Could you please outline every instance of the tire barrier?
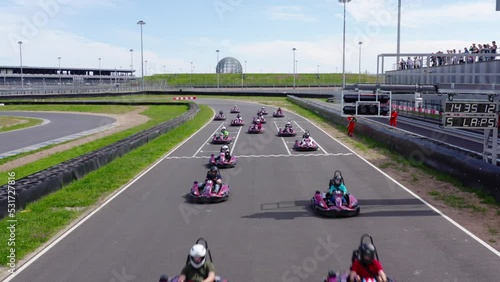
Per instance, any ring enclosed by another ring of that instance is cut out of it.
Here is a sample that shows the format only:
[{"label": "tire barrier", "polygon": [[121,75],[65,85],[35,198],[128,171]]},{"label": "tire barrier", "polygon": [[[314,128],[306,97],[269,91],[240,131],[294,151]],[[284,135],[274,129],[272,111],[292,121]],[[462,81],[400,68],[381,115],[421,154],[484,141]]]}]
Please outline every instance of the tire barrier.
[{"label": "tire barrier", "polygon": [[196,98],[196,96],[191,96],[193,97],[173,97],[173,100],[195,100]]},{"label": "tire barrier", "polygon": [[[383,124],[376,123],[368,119],[358,119],[356,126],[356,134],[362,135],[373,139],[387,146],[400,154],[406,159],[415,164],[423,164],[436,170],[447,174],[462,182],[464,186],[468,187],[475,190],[480,190],[490,195],[500,202],[500,167],[484,162],[480,154],[464,150],[460,148],[441,142],[424,137],[414,135]],[[337,124],[346,125],[347,120],[331,108],[306,100],[291,95],[287,98],[294,103],[315,113]]]},{"label": "tire barrier", "polygon": [[[67,185],[108,164],[118,158],[166,133],[188,121],[193,119],[200,110],[199,106],[195,103],[161,102],[141,103],[115,102],[93,102],[91,104],[109,105],[189,105],[189,110],[180,116],[176,118],[125,138],[115,143],[64,162],[27,176],[16,180],[15,184],[10,186],[6,184],[0,187],[0,219],[8,216],[8,204],[15,204],[16,212],[26,207],[26,205],[62,188]],[[46,102],[41,103],[33,102],[9,102],[5,104],[61,104],[61,102]],[[64,104],[82,104],[78,102],[62,102]],[[15,190],[15,197],[9,191]]]}]

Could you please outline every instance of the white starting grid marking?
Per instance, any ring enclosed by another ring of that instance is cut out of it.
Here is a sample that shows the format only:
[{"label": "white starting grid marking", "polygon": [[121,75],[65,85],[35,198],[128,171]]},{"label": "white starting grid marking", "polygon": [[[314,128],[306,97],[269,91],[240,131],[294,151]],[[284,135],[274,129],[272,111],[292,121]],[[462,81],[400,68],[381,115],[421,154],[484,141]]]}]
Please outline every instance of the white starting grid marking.
[{"label": "white starting grid marking", "polygon": [[[276,157],[274,158],[281,157],[312,157],[333,156],[349,156],[353,155],[353,153],[349,153],[323,154],[312,153],[310,154],[292,154],[288,155],[286,154],[264,155],[245,155],[235,156],[238,158],[267,158]],[[168,157],[164,159],[207,159],[211,157],[209,156],[179,156],[181,157],[175,156],[171,156],[173,157]]]},{"label": "white starting grid marking", "polygon": [[[282,137],[280,137],[282,140],[286,149],[287,149],[288,155],[291,155],[291,153],[288,147],[284,138]],[[274,121],[274,123],[279,133],[279,128],[276,121]]]},{"label": "white starting grid marking", "polygon": [[[318,146],[320,150],[321,150],[326,154],[327,154],[329,153],[325,151],[322,147],[317,141],[313,139],[316,143]],[[305,131],[295,120],[294,122],[297,126],[298,127],[303,131],[301,132],[305,132]]]},{"label": "white starting grid marking", "polygon": [[214,133],[215,135],[223,125],[225,123],[220,123],[222,124],[217,127],[217,128],[210,136],[199,148],[192,157],[196,157],[197,154],[201,151],[203,147],[207,145],[213,137]]},{"label": "white starting grid marking", "polygon": [[241,131],[243,127],[244,126],[240,126],[237,134],[234,140],[234,142],[232,142],[232,146],[230,147],[232,147],[230,151],[230,155],[232,156],[235,146],[236,148],[236,143],[239,137]]},{"label": "white starting grid marking", "polygon": [[[202,150],[204,146],[211,145],[211,141],[213,137],[219,130],[221,128],[224,126],[225,126],[223,121],[217,128],[210,136],[200,147],[195,153],[192,157],[195,158],[198,153],[202,152],[206,153],[207,152],[213,153],[214,152],[220,152],[218,151],[206,151]],[[238,137],[241,131],[242,127],[239,127],[239,129],[237,133],[237,135],[232,144],[231,155],[234,148],[234,144],[235,146]],[[230,133],[232,132],[228,130]]]}]

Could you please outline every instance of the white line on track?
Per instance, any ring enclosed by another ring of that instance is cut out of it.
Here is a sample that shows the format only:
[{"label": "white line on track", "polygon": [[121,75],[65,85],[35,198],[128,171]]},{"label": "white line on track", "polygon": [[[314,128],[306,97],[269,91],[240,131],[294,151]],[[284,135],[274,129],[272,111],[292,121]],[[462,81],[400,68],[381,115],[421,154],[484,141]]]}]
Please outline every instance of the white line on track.
[{"label": "white line on track", "polygon": [[[279,157],[306,157],[311,156],[311,157],[332,156],[347,156],[354,155],[351,153],[344,153],[328,154],[324,154],[313,153],[309,154],[292,154],[288,155],[286,154],[264,155],[240,155],[235,157],[240,158],[260,158]],[[167,157],[166,159],[201,159],[208,158],[205,156],[175,156],[171,157]]]},{"label": "white line on track", "polygon": [[337,142],[358,157],[376,170],[383,175],[392,181],[402,189],[409,193],[409,194],[413,196],[445,219],[452,224],[475,240],[486,248],[499,257],[500,257],[500,252],[488,244],[468,230],[436,208],[409,189],[404,186],[396,180],[391,177],[387,174],[355,152],[345,145],[308,119],[302,116],[297,113],[293,113],[307,121],[320,130],[332,139]]},{"label": "white line on track", "polygon": [[[182,142],[156,162],[134,178],[124,186],[109,197],[105,202],[100,205],[94,210],[85,216],[69,229],[55,239],[38,253],[34,256],[29,259],[20,267],[16,269],[16,272],[7,277],[7,278],[1,282],[9,282],[38,259],[75,230],[89,219],[95,214],[126,190],[130,187],[137,181],[168,157],[202,130],[212,122],[210,119],[206,124],[193,134]],[[212,110],[215,115],[215,110],[214,112],[212,108]]]},{"label": "white line on track", "polygon": [[[282,137],[280,137],[282,140],[286,149],[287,149],[288,154],[291,155],[291,153],[288,147],[284,138]],[[279,128],[275,120],[274,123],[279,133]]]},{"label": "white line on track", "polygon": [[[326,154],[328,154],[328,152],[327,152],[322,148],[317,141],[313,139],[321,150]],[[300,126],[295,120],[294,123],[303,131],[301,132],[305,132],[305,130],[301,127]]]},{"label": "white line on track", "polygon": [[230,155],[232,155],[235,147],[236,147],[236,143],[240,134],[240,133],[242,129],[242,125],[239,129],[235,139],[234,140],[233,144],[232,145],[231,152],[230,150]]},{"label": "white line on track", "polygon": [[222,127],[224,123],[220,124],[222,125],[219,125],[215,131],[210,136],[200,147],[193,156],[194,157],[199,153],[204,146],[206,146],[213,137],[214,133],[215,135],[219,129],[220,128]]}]

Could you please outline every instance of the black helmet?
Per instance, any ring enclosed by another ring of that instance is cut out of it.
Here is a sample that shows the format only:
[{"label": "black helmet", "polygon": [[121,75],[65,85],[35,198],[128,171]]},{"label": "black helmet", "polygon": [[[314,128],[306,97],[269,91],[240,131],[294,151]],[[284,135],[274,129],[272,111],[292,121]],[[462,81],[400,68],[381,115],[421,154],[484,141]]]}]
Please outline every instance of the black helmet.
[{"label": "black helmet", "polygon": [[310,136],[309,132],[307,132],[304,134],[305,138],[309,138]]},{"label": "black helmet", "polygon": [[363,243],[359,248],[360,256],[360,260],[362,264],[367,265],[371,263],[375,257],[375,253],[376,251],[374,246],[370,243]]},{"label": "black helmet", "polygon": [[213,166],[210,168],[210,172],[218,172],[218,170],[217,166]]}]

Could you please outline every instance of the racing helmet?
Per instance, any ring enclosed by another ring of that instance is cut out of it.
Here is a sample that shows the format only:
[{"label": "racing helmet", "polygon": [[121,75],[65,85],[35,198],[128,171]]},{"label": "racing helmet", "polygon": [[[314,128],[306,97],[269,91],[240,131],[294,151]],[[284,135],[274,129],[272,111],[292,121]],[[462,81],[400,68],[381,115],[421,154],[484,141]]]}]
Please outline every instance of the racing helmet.
[{"label": "racing helmet", "polygon": [[257,118],[256,120],[256,124],[260,124],[261,120],[260,122],[260,119]]},{"label": "racing helmet", "polygon": [[359,248],[360,256],[360,260],[362,264],[367,265],[372,263],[375,257],[375,253],[376,251],[374,246],[370,243],[363,243]]},{"label": "racing helmet", "polygon": [[309,132],[307,132],[304,134],[304,138],[309,138],[310,136]]},{"label": "racing helmet", "polygon": [[238,108],[237,104],[236,106],[235,104],[235,108]]},{"label": "racing helmet", "polygon": [[222,148],[223,151],[228,151],[229,149],[230,148],[226,145],[225,144]]},{"label": "racing helmet", "polygon": [[291,126],[291,122],[289,120],[286,125],[289,126]]},{"label": "racing helmet", "polygon": [[203,245],[199,244],[195,244],[191,249],[189,255],[189,259],[190,263],[193,267],[197,269],[199,268],[205,263],[206,259],[206,253],[207,253],[206,249]]},{"label": "racing helmet", "polygon": [[342,177],[337,175],[337,176],[334,177],[333,182],[335,186],[340,186],[342,182]]},{"label": "racing helmet", "polygon": [[224,125],[221,129],[221,131],[227,130],[226,129],[226,127]]},{"label": "racing helmet", "polygon": [[217,166],[212,166],[210,169],[209,173],[212,174],[218,174],[218,170]]},{"label": "racing helmet", "polygon": [[221,110],[220,109],[219,114],[223,114],[223,111]]}]

